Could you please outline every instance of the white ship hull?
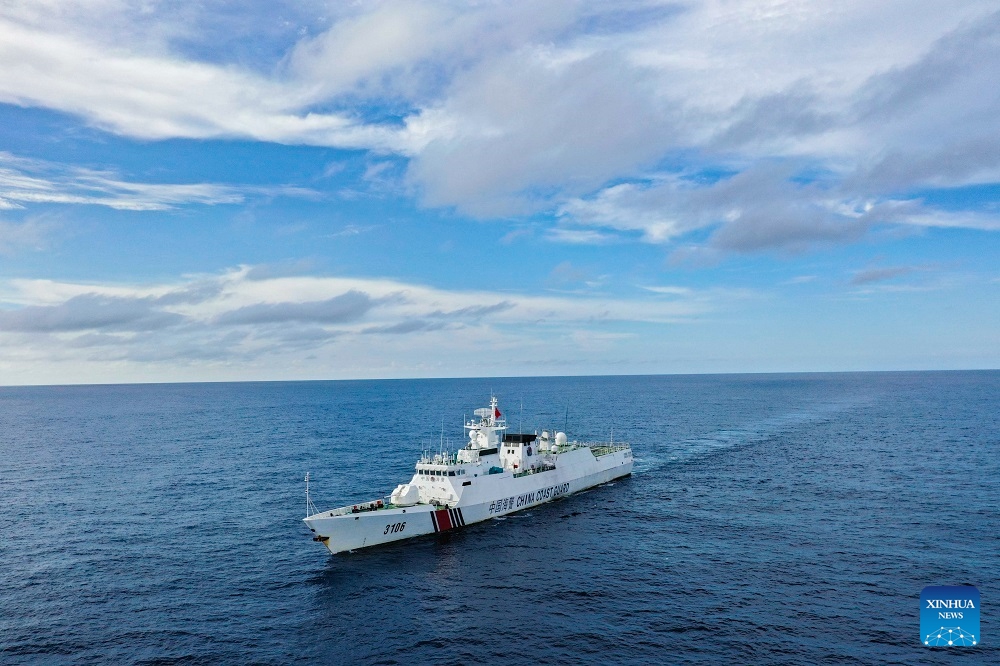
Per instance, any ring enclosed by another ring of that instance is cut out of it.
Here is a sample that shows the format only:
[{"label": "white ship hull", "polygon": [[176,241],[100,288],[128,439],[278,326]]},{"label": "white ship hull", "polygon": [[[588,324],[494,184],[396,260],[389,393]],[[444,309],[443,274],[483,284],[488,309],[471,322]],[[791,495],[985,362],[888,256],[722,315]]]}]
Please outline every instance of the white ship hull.
[{"label": "white ship hull", "polygon": [[450,530],[536,506],[631,474],[633,465],[631,449],[626,445],[574,445],[567,451],[543,456],[545,464],[527,473],[506,469],[499,473],[489,473],[493,456],[463,466],[463,473],[458,476],[440,476],[438,482],[431,481],[421,488],[422,501],[406,507],[387,504],[373,510],[351,507],[310,515],[303,520],[315,535],[314,540],[321,542],[333,554]]}]

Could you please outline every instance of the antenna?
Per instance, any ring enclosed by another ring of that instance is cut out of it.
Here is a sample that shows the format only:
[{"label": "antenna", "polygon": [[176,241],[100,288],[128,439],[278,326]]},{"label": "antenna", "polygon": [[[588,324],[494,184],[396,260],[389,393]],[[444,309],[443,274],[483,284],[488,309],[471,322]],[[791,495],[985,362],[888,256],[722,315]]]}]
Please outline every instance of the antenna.
[{"label": "antenna", "polygon": [[440,436],[439,445],[439,455],[443,460],[444,456],[444,439],[443,435],[444,423],[444,419],[442,415],[441,424]]},{"label": "antenna", "polygon": [[520,405],[519,424],[518,431],[519,433],[523,432],[522,424],[523,418],[523,395],[520,399]]},{"label": "antenna", "polygon": [[568,406],[566,407],[565,416],[564,428],[563,432],[565,433],[568,429]]}]

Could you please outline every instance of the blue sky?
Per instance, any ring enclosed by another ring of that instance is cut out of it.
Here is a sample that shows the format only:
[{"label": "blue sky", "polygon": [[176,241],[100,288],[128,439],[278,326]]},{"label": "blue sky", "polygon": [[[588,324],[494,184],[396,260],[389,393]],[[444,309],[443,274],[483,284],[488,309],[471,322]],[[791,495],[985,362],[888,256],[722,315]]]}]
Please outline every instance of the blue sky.
[{"label": "blue sky", "polygon": [[831,8],[804,1],[434,3],[34,1],[4,3],[0,14],[0,384],[517,375],[997,368],[1000,358],[1000,17],[994,2],[842,2]]}]

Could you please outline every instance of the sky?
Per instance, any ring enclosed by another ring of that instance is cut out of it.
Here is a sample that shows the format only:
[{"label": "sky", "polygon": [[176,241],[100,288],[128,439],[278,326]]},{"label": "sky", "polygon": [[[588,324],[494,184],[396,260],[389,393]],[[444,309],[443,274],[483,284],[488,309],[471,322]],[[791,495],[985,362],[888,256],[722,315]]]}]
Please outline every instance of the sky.
[{"label": "sky", "polygon": [[0,385],[22,384],[998,368],[1000,364],[1000,16],[995,0],[814,2],[805,0],[402,2],[9,0],[0,4]]}]

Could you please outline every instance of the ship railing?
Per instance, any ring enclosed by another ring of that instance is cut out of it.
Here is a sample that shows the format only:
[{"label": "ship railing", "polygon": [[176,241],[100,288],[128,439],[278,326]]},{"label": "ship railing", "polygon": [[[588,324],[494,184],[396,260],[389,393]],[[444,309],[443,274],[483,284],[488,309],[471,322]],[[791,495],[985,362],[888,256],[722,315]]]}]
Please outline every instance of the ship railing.
[{"label": "ship railing", "polygon": [[417,462],[421,464],[429,464],[452,465],[458,464],[458,460],[457,453],[448,452],[442,453],[432,454],[425,452]]},{"label": "ship railing", "polygon": [[587,446],[596,457],[599,457],[613,453],[628,450],[631,448],[629,443],[625,442],[582,442],[580,446]]},{"label": "ship railing", "polygon": [[330,510],[319,512],[325,517],[331,517],[382,510],[390,507],[389,497],[376,500],[350,505]]}]

